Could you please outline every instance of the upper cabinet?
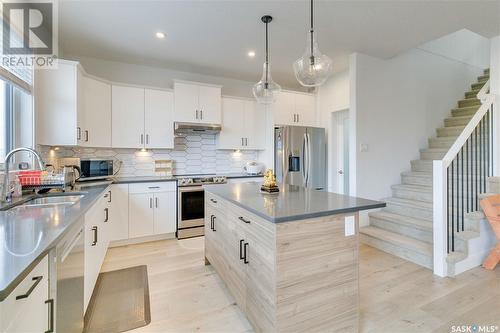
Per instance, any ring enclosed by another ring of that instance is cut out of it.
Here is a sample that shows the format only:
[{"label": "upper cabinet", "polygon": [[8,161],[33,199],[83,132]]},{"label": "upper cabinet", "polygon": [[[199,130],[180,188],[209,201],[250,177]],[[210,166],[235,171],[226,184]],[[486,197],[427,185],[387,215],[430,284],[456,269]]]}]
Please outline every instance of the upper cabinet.
[{"label": "upper cabinet", "polygon": [[243,149],[259,150],[265,148],[265,133],[263,123],[266,119],[265,114],[265,108],[252,100],[238,98],[222,97],[222,130],[219,134],[218,141],[218,149],[236,149],[245,150]]},{"label": "upper cabinet", "polygon": [[178,81],[177,81],[174,84],[175,107],[174,108],[174,121],[179,122],[198,123],[217,124],[221,124],[221,86],[207,85]]},{"label": "upper cabinet", "polygon": [[126,86],[112,85],[112,147],[117,148],[156,148],[173,149],[174,145],[174,139],[172,115],[173,109],[173,93],[169,91],[157,90]]},{"label": "upper cabinet", "polygon": [[316,126],[315,116],[316,112],[314,95],[305,93],[285,91],[279,93],[276,101],[273,105],[274,119],[275,124],[280,125],[311,126]]},{"label": "upper cabinet", "polygon": [[82,124],[79,130],[80,143],[82,146],[97,147],[111,147],[111,84],[88,77],[83,76],[82,80],[83,84],[83,89],[81,93],[83,97],[82,103],[83,107]]},{"label": "upper cabinet", "polygon": [[76,62],[60,61],[57,69],[49,70],[35,70],[34,90],[36,122],[36,140],[38,144],[47,145],[109,147],[111,143],[111,86],[106,82],[87,76]]}]

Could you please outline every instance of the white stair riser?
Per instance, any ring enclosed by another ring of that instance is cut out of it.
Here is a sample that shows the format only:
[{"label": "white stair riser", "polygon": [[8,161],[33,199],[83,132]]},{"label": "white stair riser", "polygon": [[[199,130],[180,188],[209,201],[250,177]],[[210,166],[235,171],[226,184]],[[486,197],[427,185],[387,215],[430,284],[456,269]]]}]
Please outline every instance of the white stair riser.
[{"label": "white stair riser", "polygon": [[447,151],[437,151],[421,150],[420,154],[420,158],[424,160],[439,160],[443,158],[445,156],[446,152]]},{"label": "white stair riser", "polygon": [[455,117],[469,116],[471,117],[476,113],[479,108],[479,106],[476,107],[472,109],[469,108],[465,109],[453,109],[452,112],[452,116]]},{"label": "white stair riser", "polygon": [[373,217],[370,217],[370,225],[389,231],[431,244],[433,239],[432,229],[428,230],[421,229],[410,225],[397,223],[397,222],[390,220],[381,219]]},{"label": "white stair riser", "polygon": [[425,192],[415,191],[404,189],[394,189],[393,187],[392,192],[394,197],[399,198],[405,199],[416,200],[427,202],[432,202],[433,198],[433,194],[431,190],[430,192]]},{"label": "white stair riser", "polygon": [[429,146],[429,148],[435,148],[448,149],[452,146],[456,139],[455,137],[451,137],[450,139],[442,139],[432,138],[428,140]]},{"label": "white stair riser", "polygon": [[384,210],[389,212],[401,215],[411,217],[428,220],[429,221],[433,221],[433,211],[425,209],[418,208],[411,206],[400,205],[391,203],[387,203],[387,205]]},{"label": "white stair riser", "polygon": [[362,243],[369,245],[383,251],[420,265],[428,268],[432,269],[433,264],[432,257],[413,251],[392,243],[367,235],[361,233],[360,238]]},{"label": "white stair riser", "polygon": [[432,174],[428,177],[418,176],[407,175],[403,175],[401,176],[402,180],[403,185],[404,184],[413,185],[417,185],[432,186]]},{"label": "white stair riser", "polygon": [[466,126],[470,121],[472,117],[473,116],[469,117],[465,117],[465,118],[460,117],[456,117],[446,118],[444,121],[444,123],[445,127],[458,126]]},{"label": "white stair riser", "polygon": [[472,106],[479,106],[481,105],[481,101],[479,99],[475,98],[470,98],[472,99],[465,99],[458,102],[459,109],[460,108]]},{"label": "white stair riser", "polygon": [[433,170],[432,161],[428,160],[427,161],[417,160],[413,160],[415,161],[411,161],[411,170],[417,172],[431,172],[431,174]]}]

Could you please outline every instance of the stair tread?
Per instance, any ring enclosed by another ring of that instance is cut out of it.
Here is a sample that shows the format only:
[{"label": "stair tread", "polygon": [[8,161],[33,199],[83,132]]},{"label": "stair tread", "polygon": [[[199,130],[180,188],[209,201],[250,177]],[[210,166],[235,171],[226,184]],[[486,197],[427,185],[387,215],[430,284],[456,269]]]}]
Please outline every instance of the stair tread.
[{"label": "stair tread", "polygon": [[415,191],[422,192],[432,192],[432,186],[419,185],[407,184],[396,184],[391,186],[392,189],[398,189]]},{"label": "stair tread", "polygon": [[372,226],[368,226],[360,228],[360,233],[391,243],[398,246],[403,247],[428,256],[432,256],[433,249],[433,245],[431,244],[398,234]]},{"label": "stair tread", "polygon": [[408,206],[415,208],[423,209],[428,210],[432,210],[433,206],[433,204],[428,202],[406,199],[402,198],[390,197],[391,198],[386,198],[382,200],[388,204],[392,204]]},{"label": "stair tread", "polygon": [[463,260],[467,258],[467,253],[466,253],[459,251],[456,251],[449,253],[446,258],[447,263],[453,264]]},{"label": "stair tread", "polygon": [[465,241],[475,238],[479,237],[481,235],[478,233],[480,232],[464,230],[466,231],[455,232],[456,237],[457,237]]},{"label": "stair tread", "polygon": [[[479,109],[480,105],[473,105],[471,106],[457,107],[452,109],[452,110],[457,111],[464,111],[475,110]],[[471,100],[476,99],[478,98],[473,98],[469,99],[465,99],[467,100]]]},{"label": "stair tread", "polygon": [[456,116],[453,115],[450,117],[445,118],[445,120],[451,121],[452,120],[469,120],[473,118],[473,115]]},{"label": "stair tread", "polygon": [[475,211],[475,212],[466,213],[465,216],[466,218],[471,219],[480,220],[485,218],[485,216],[483,212],[479,211]]},{"label": "stair tread", "polygon": [[414,171],[405,171],[400,174],[407,176],[422,177],[432,177],[432,172]]},{"label": "stair tread", "polygon": [[386,220],[394,222],[401,224],[417,227],[420,229],[428,230],[432,230],[432,222],[429,221],[406,216],[382,210],[382,211],[375,212],[369,213],[369,216],[374,218]]}]

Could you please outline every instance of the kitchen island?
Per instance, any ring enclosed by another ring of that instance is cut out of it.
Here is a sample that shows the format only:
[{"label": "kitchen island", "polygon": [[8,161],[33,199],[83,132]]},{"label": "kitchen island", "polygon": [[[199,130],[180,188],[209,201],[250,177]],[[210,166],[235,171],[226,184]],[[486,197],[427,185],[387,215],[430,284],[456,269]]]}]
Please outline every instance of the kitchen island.
[{"label": "kitchen island", "polygon": [[358,211],[384,207],[384,203],[321,191],[311,191],[299,186],[283,185],[278,194],[265,194],[260,192],[260,184],[256,183],[233,184],[205,186],[205,263],[212,264],[257,332],[302,332],[306,331],[353,332],[358,331]]}]

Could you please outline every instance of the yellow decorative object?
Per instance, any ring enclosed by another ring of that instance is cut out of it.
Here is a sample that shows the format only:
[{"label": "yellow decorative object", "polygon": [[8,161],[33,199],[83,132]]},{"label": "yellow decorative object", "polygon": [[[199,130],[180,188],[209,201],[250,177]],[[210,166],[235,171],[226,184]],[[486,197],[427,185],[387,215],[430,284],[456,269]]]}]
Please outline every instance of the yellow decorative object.
[{"label": "yellow decorative object", "polygon": [[279,188],[277,184],[275,175],[274,174],[272,169],[268,169],[264,174],[264,182],[262,186],[261,185],[261,190],[270,193],[279,191]]}]

